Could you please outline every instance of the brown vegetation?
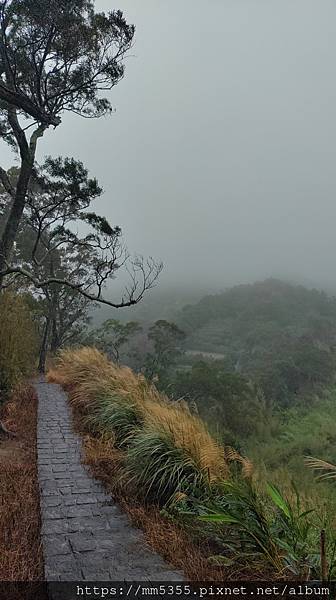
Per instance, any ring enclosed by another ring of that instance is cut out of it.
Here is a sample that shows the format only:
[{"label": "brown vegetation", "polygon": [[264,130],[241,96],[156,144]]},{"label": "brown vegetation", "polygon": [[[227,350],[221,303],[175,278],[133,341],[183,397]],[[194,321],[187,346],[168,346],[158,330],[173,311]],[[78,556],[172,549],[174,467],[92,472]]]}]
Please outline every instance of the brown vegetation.
[{"label": "brown vegetation", "polygon": [[[0,580],[8,582],[26,581],[32,582],[43,581],[43,563],[40,536],[40,524],[39,495],[37,475],[36,448],[36,422],[37,400],[32,388],[28,387],[19,389],[8,403],[3,407],[0,415],[5,425],[11,430],[16,432],[16,439],[0,439],[0,554]],[[22,598],[18,589],[16,597],[11,587],[12,595],[8,594],[11,598]]]}]

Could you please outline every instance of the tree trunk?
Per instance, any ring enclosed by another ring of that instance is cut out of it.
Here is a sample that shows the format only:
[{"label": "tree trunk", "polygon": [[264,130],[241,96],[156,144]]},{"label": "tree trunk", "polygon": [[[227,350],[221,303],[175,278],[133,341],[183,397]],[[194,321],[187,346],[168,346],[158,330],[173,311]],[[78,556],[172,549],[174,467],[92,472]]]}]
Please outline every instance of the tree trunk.
[{"label": "tree trunk", "polygon": [[[59,346],[59,340],[57,324],[57,316],[58,296],[58,292],[57,287],[51,286],[50,294],[49,311],[49,316],[51,324],[51,336],[50,349],[51,353],[55,353]],[[55,276],[54,261],[54,257],[52,252],[50,258],[50,276],[51,278]]]},{"label": "tree trunk", "polygon": [[0,241],[0,290],[3,282],[3,276],[1,276],[1,272],[6,270],[7,266],[10,261],[13,246],[19,227],[26,201],[26,196],[30,178],[31,177],[33,164],[30,158],[22,161],[19,178],[18,179],[15,195],[6,221]]},{"label": "tree trunk", "polygon": [[57,328],[56,320],[53,316],[51,326],[51,333],[50,352],[53,354],[58,350],[59,346],[59,342]]},{"label": "tree trunk", "polygon": [[0,239],[0,291],[1,289],[4,277],[1,273],[7,269],[10,260],[14,242],[16,238],[26,201],[27,192],[34,165],[37,142],[46,129],[46,125],[39,125],[32,134],[28,144],[24,131],[21,127],[18,120],[15,107],[11,105],[8,110],[8,120],[19,147],[21,160],[20,171],[14,195],[5,226]]},{"label": "tree trunk", "polygon": [[38,369],[39,373],[43,374],[45,373],[46,361],[47,354],[48,348],[48,342],[50,330],[50,326],[51,322],[49,317],[48,317],[45,324],[44,329],[42,341],[40,351],[39,358],[39,362]]}]

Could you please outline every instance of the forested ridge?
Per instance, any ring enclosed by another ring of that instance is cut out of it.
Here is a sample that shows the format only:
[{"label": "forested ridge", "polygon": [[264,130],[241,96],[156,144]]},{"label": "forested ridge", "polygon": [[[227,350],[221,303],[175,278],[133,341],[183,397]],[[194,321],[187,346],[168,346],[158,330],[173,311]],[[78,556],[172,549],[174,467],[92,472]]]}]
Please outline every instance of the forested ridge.
[{"label": "forested ridge", "polygon": [[273,279],[253,284],[236,286],[221,294],[205,297],[198,304],[186,306],[178,316],[177,321],[187,334],[187,345],[189,349],[223,353],[225,357],[224,362],[228,370],[247,375],[260,384],[267,396],[268,402],[283,406],[289,406],[300,400],[305,393],[310,394],[316,389],[332,382],[334,375],[336,340],[336,299],[319,290],[309,290],[302,286],[297,286]]}]

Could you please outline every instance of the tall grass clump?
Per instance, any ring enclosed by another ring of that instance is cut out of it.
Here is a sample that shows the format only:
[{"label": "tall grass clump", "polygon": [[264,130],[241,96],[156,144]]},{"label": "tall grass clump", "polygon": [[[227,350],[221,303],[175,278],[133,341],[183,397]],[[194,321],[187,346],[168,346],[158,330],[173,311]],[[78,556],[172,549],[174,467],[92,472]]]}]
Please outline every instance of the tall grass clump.
[{"label": "tall grass clump", "polygon": [[62,350],[57,357],[55,368],[50,370],[48,374],[48,381],[54,381],[66,388],[73,404],[83,412],[90,412],[102,398],[116,392],[120,398],[126,401],[130,398],[133,403],[143,403],[146,396],[151,388],[143,376],[135,374],[127,367],[120,367],[110,362],[106,355],[91,347],[83,347],[77,350],[69,349]]},{"label": "tall grass clump", "polygon": [[134,438],[127,452],[126,472],[129,482],[139,489],[143,490],[142,496],[155,502],[158,498],[161,504],[165,504],[178,492],[199,493],[204,487],[205,480],[204,475],[191,456],[175,445],[173,437],[154,429],[144,429]]},{"label": "tall grass clump", "polygon": [[144,427],[132,441],[127,453],[126,464],[127,472],[130,478],[137,486],[145,491],[145,496],[151,498],[160,498],[164,504],[177,492],[188,492],[193,495],[199,496],[205,493],[209,493],[210,488],[223,478],[228,476],[228,467],[224,450],[209,434],[204,423],[196,416],[191,413],[186,405],[178,403],[172,403],[163,398],[147,399],[144,404]]},{"label": "tall grass clump", "polygon": [[137,404],[131,401],[125,402],[123,398],[112,393],[99,400],[93,408],[91,413],[87,417],[87,421],[93,431],[99,433],[103,431],[106,435],[113,438],[117,447],[127,446],[131,439],[143,422],[143,418]]},{"label": "tall grass clump", "polygon": [[203,422],[189,411],[187,407],[179,404],[170,403],[163,398],[158,399],[146,399],[142,407],[142,427],[136,431],[131,440],[126,455],[126,473],[129,480],[138,489],[143,491],[143,497],[159,500],[160,504],[165,504],[174,495],[179,492],[188,493],[199,497],[209,493],[210,488],[223,478],[228,476],[228,468],[224,448],[218,445],[214,439],[210,436]]},{"label": "tall grass clump", "polygon": [[68,391],[72,402],[82,415],[87,426],[97,433],[114,436],[117,446],[125,449],[126,478],[143,497],[154,499],[162,506],[172,494],[189,489],[193,493],[198,493],[228,475],[228,470],[224,449],[209,434],[204,423],[183,404],[171,402],[142,376],[134,373],[128,367],[119,367],[110,362],[107,357],[94,348],[85,347],[77,350],[64,350],[59,355],[55,367],[48,375],[48,380],[62,384]]},{"label": "tall grass clump", "polygon": [[30,311],[27,302],[23,296],[8,292],[0,293],[0,403],[6,399],[17,384],[33,370],[37,354],[38,340],[36,328]]}]

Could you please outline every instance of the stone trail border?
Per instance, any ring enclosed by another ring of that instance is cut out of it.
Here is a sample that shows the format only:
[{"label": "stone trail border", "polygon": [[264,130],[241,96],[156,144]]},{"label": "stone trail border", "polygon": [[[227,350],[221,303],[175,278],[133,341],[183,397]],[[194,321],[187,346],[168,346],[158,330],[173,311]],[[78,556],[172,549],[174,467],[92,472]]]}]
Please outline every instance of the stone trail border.
[{"label": "stone trail border", "polygon": [[46,581],[168,581],[183,582],[184,578],[182,573],[172,570],[161,557],[147,546],[143,533],[132,526],[127,516],[123,514],[98,481],[92,477],[81,461],[81,440],[73,430],[71,413],[66,394],[59,385],[47,383],[42,379],[35,383],[38,399],[37,445],[41,510],[42,538]]}]

